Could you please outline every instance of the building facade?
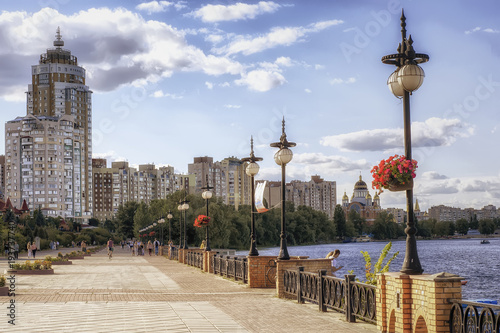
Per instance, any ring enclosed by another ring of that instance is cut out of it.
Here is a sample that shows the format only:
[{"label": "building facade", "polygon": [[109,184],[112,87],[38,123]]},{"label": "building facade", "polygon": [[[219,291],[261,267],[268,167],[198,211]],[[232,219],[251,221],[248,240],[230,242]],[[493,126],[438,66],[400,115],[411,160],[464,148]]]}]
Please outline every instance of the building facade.
[{"label": "building facade", "polygon": [[120,161],[111,163],[111,167],[107,167],[106,159],[93,159],[94,216],[100,220],[111,219],[117,213],[119,206],[124,204],[129,201],[142,202],[149,204],[152,200],[165,198],[169,195],[177,191],[184,190],[187,194],[194,190],[189,185],[194,183],[194,177],[188,175],[174,174],[174,167],[168,166],[156,168],[154,164],[149,164],[139,165],[138,169],[129,166],[128,162]]},{"label": "building facade", "polygon": [[93,209],[92,172],[92,112],[91,91],[85,84],[85,69],[79,66],[76,57],[68,50],[62,48],[64,44],[58,27],[53,48],[40,56],[39,64],[31,67],[32,81],[27,90],[27,116],[7,122],[6,129],[5,196],[10,197],[14,206],[26,199],[30,209],[39,208],[50,216],[57,216],[81,218],[91,217]]}]

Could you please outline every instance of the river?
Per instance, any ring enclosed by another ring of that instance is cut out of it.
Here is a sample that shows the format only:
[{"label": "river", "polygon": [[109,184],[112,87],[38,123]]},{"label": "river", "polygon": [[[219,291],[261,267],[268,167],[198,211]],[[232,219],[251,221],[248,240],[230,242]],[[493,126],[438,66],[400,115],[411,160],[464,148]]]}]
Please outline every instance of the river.
[{"label": "river", "polygon": [[[489,239],[490,244],[480,244],[481,239],[420,240],[417,241],[418,256],[425,274],[432,274],[442,272],[453,273],[465,278],[468,282],[463,288],[463,298],[468,300],[489,299],[500,301],[500,238]],[[364,268],[365,262],[360,250],[368,251],[372,259],[373,265],[378,259],[380,253],[387,242],[369,242],[365,243],[342,243],[301,246],[288,246],[289,256],[308,256],[312,259],[325,257],[327,253],[337,248],[342,252],[337,260],[338,264],[345,266],[335,274],[341,276],[348,274],[348,270],[353,270],[355,275],[359,276],[360,280],[364,281]],[[401,251],[390,267],[390,271],[397,271],[401,269],[405,254],[405,241],[394,241],[390,254]],[[279,247],[259,249],[259,255],[279,255]],[[246,255],[249,251],[238,251],[237,255]]]}]

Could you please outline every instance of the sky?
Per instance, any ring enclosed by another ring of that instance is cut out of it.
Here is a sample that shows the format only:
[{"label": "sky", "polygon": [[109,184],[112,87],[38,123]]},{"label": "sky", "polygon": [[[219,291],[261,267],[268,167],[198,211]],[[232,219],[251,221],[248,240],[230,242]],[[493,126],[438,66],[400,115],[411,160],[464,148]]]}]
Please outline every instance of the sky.
[{"label": "sky", "polygon": [[[401,40],[400,15],[403,7],[416,52],[428,54],[431,60],[421,65],[426,74],[423,85],[411,95],[411,111],[413,158],[419,162],[414,192],[422,211],[439,204],[478,209],[490,204],[500,207],[500,157],[495,148],[500,140],[500,65],[500,5],[497,1],[373,0],[195,1],[135,1],[20,0],[1,3],[0,20],[0,114],[4,122],[26,115],[26,91],[31,79],[31,66],[38,64],[39,56],[52,46],[58,26],[65,44],[87,72],[86,83],[93,92],[93,156],[113,161],[126,160],[132,165],[149,164],[174,166],[176,172],[187,173],[187,166],[196,156],[212,156],[216,162],[231,156],[242,158],[250,155],[250,139],[253,135],[256,156],[264,158],[257,179],[279,180],[281,170],[272,159],[276,149],[269,144],[280,140],[282,117],[285,117],[287,139],[298,144],[293,149],[294,157],[286,169],[287,182],[293,179],[308,181],[313,174],[337,183],[338,204],[345,190],[351,196],[355,182],[362,176],[373,195],[370,169],[384,159],[395,154],[403,155],[403,105],[387,88],[387,79],[396,67],[381,63],[382,56],[395,53]],[[405,192],[381,193],[381,207],[405,208]],[[0,127],[0,147],[5,147],[4,128]]]}]

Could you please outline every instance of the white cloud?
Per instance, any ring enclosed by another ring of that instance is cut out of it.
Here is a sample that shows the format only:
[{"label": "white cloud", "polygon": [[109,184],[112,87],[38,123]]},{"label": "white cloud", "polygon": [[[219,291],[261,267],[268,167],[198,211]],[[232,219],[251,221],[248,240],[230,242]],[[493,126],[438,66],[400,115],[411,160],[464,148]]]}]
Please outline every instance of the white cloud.
[{"label": "white cloud", "polygon": [[208,4],[189,14],[196,18],[200,18],[204,22],[208,22],[213,23],[223,21],[235,21],[240,20],[253,19],[258,15],[268,13],[272,13],[278,10],[281,6],[275,2],[269,1],[261,1],[256,4],[247,4],[239,2],[233,5],[226,6],[224,5],[216,5]]},{"label": "white cloud", "polygon": [[247,55],[253,54],[261,51],[279,46],[288,46],[302,40],[302,38],[311,33],[319,32],[331,26],[342,24],[343,22],[339,20],[331,20],[311,24],[307,27],[278,27],[274,28],[267,34],[256,37],[240,36],[236,36],[233,42],[223,47],[215,49],[213,50],[218,54],[223,54],[230,55],[240,53]]},{"label": "white cloud", "polygon": [[96,158],[105,159],[107,160],[107,166],[110,167],[111,167],[111,162],[120,161],[127,161],[127,159],[121,156],[117,155],[117,154],[115,151],[111,150],[111,151],[100,153],[94,153],[92,154],[92,158]]},{"label": "white cloud", "polygon": [[[320,142],[323,146],[329,146],[337,148],[343,151],[382,151],[390,149],[402,147],[404,142],[403,137],[403,129],[399,128],[381,129],[366,130],[344,134],[323,137]],[[457,119],[428,118],[425,122],[412,122],[412,143],[413,147],[424,147],[447,146],[451,145],[459,138],[467,138],[474,134],[474,127]]]},{"label": "white cloud", "polygon": [[495,29],[491,28],[486,28],[476,27],[473,29],[465,31],[465,34],[469,34],[482,31],[482,32],[491,33],[500,33],[500,30]]},{"label": "white cloud", "polygon": [[240,109],[241,107],[241,105],[235,105],[228,104],[224,105],[225,108],[232,109]]},{"label": "white cloud", "polygon": [[335,78],[329,81],[331,85],[342,84],[351,84],[356,82],[356,79],[353,77],[351,77],[346,80],[339,78]]},{"label": "white cloud", "polygon": [[249,72],[243,75],[241,79],[235,80],[236,85],[242,85],[247,86],[251,90],[262,92],[268,91],[276,87],[283,85],[286,81],[284,77],[278,72],[274,71],[267,71],[263,69],[258,69]]},{"label": "white cloud", "polygon": [[152,2],[142,3],[136,6],[136,9],[141,11],[145,11],[149,14],[160,12],[164,12],[167,11],[168,7],[169,7],[175,4],[174,3],[167,1],[150,1]]},{"label": "white cloud", "polygon": [[310,93],[311,93],[313,92],[309,89],[307,87],[304,91],[309,94]]},{"label": "white cloud", "polygon": [[210,82],[206,81],[205,84],[208,89],[211,90],[213,89],[214,84]]},{"label": "white cloud", "polygon": [[172,99],[182,99],[183,97],[183,96],[167,93],[166,93],[161,90],[158,90],[156,91],[150,95],[151,97],[158,98],[168,97]]},{"label": "white cloud", "polygon": [[314,66],[315,71],[316,70],[321,70],[325,69],[325,66],[324,65],[316,64]]},{"label": "white cloud", "polygon": [[20,89],[12,89],[23,85],[22,95],[19,99],[25,99],[24,92],[31,78],[25,72],[25,68],[29,68],[47,48],[53,47],[55,27],[60,26],[65,48],[71,50],[74,55],[78,57],[79,64],[85,68],[87,73],[87,83],[95,92],[112,91],[123,85],[142,85],[158,81],[162,78],[169,77],[180,71],[202,72],[208,75],[218,75],[227,74],[240,76],[245,69],[240,63],[223,56],[206,54],[200,49],[190,44],[186,41],[184,32],[162,22],[151,20],[146,20],[139,15],[124,8],[110,9],[103,7],[79,11],[71,15],[66,15],[50,8],[44,8],[34,13],[5,11],[0,13],[0,29],[4,36],[2,49],[0,51],[0,63],[10,63],[15,60],[16,66],[2,66],[0,76],[0,96],[14,100],[13,93],[21,93]]}]

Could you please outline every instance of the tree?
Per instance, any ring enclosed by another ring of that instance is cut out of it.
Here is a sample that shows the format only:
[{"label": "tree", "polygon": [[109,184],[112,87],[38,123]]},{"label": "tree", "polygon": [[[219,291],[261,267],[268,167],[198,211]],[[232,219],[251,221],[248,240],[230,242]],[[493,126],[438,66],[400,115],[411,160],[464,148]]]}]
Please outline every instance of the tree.
[{"label": "tree", "polygon": [[341,205],[337,204],[334,211],[334,215],[333,219],[335,227],[336,232],[336,236],[341,239],[345,238],[346,232],[346,219],[344,211]]},{"label": "tree", "polygon": [[134,235],[137,237],[139,234],[139,230],[140,230],[145,227],[151,225],[153,222],[151,215],[150,216],[148,206],[146,203],[142,202],[138,205],[137,211],[136,209],[133,219],[134,223]]},{"label": "tree", "polygon": [[489,219],[483,219],[479,221],[479,225],[478,228],[480,233],[484,235],[486,235],[493,234],[496,228],[496,223]]},{"label": "tree", "polygon": [[366,231],[366,219],[362,218],[360,214],[355,210],[351,209],[348,214],[348,221],[351,222],[355,229],[356,234],[359,235],[364,234],[362,233]]},{"label": "tree", "polygon": [[469,224],[467,220],[463,218],[459,219],[455,222],[455,228],[458,234],[465,235],[468,233],[469,228]]},{"label": "tree", "polygon": [[393,215],[388,213],[389,212],[382,211],[376,218],[372,227],[372,233],[374,238],[379,240],[383,239],[392,238],[397,238],[398,236],[397,226],[395,222],[393,222]]},{"label": "tree", "polygon": [[90,218],[89,221],[89,225],[91,226],[95,226],[96,228],[99,224],[99,220],[95,218]]},{"label": "tree", "polygon": [[125,238],[134,238],[134,216],[137,209],[139,205],[136,201],[129,201],[124,204],[119,206],[118,211],[116,217],[116,221],[118,225],[118,229],[120,233],[122,233]]},{"label": "tree", "polygon": [[475,230],[477,230],[479,226],[479,222],[478,221],[477,216],[475,213],[471,218],[469,224],[469,228]]}]

